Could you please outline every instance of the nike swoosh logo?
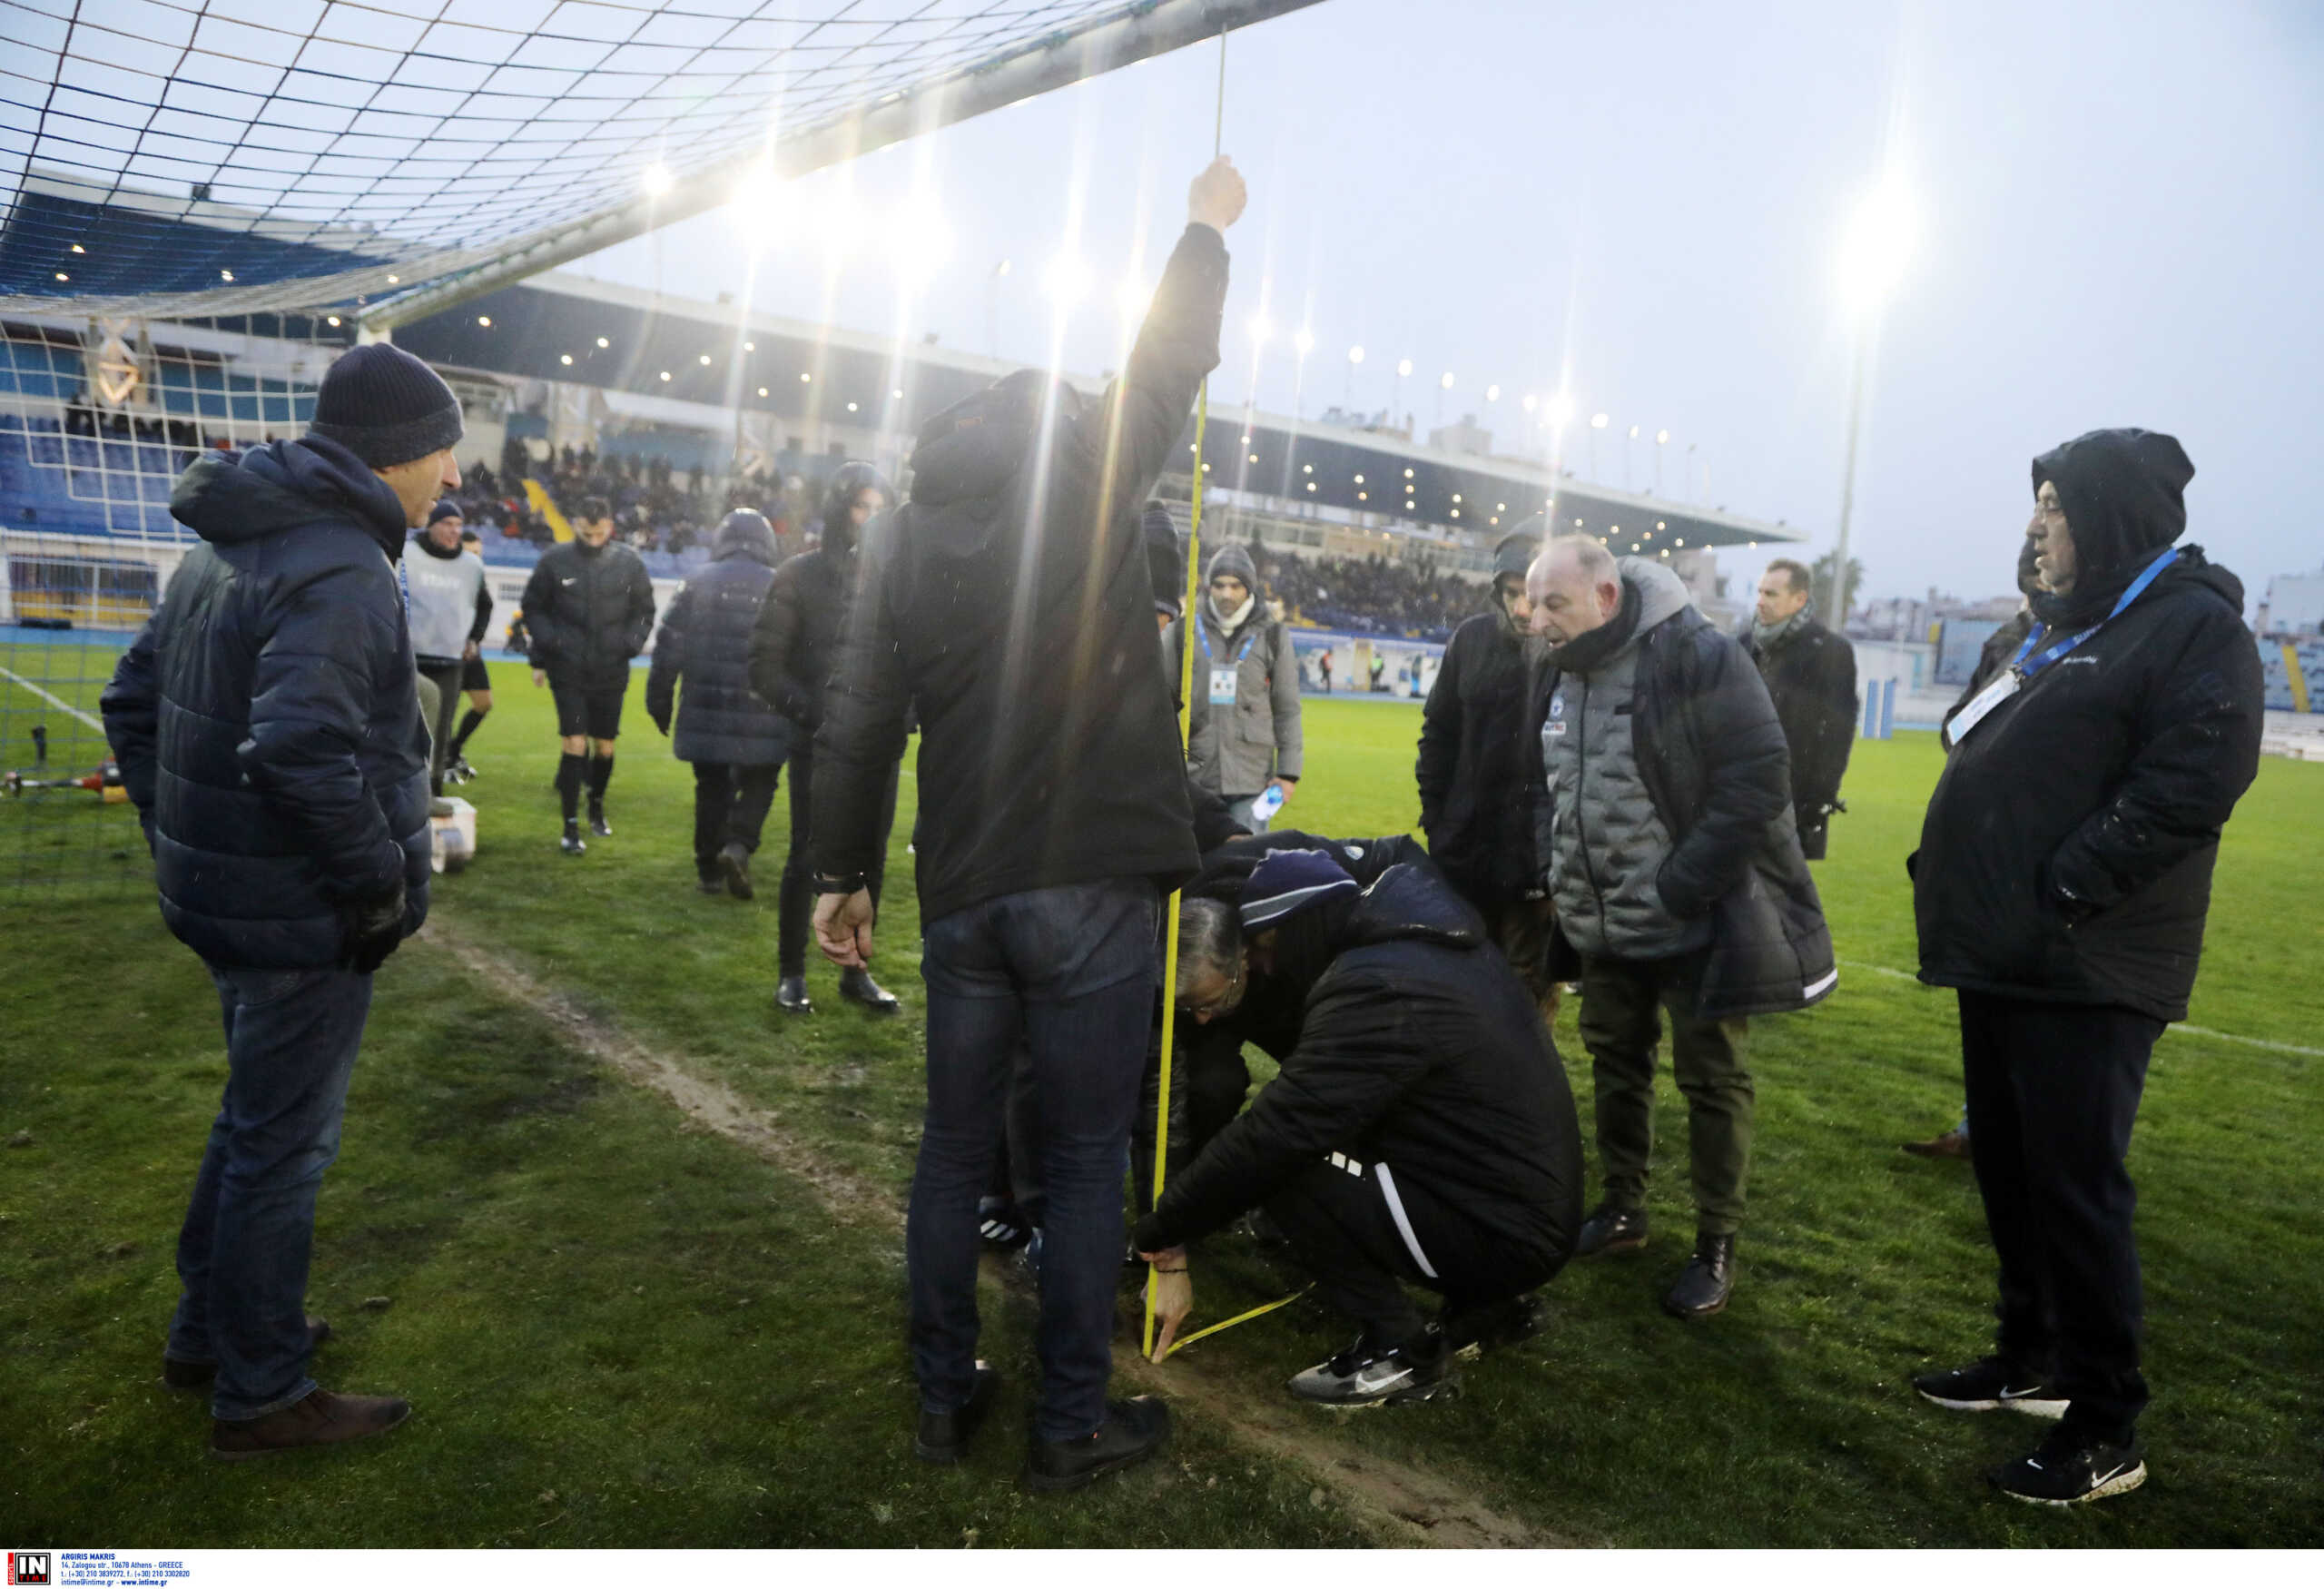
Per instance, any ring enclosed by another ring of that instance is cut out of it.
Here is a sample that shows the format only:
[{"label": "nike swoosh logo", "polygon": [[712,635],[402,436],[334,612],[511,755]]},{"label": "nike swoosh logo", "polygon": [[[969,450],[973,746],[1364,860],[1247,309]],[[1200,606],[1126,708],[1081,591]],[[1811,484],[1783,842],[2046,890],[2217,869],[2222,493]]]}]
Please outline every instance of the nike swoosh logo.
[{"label": "nike swoosh logo", "polygon": [[1408,1376],[1409,1370],[1401,1367],[1384,1371],[1359,1371],[1354,1379],[1354,1387],[1360,1392],[1367,1394],[1393,1387]]},{"label": "nike swoosh logo", "polygon": [[2045,1471],[2038,1461],[2029,1457],[2025,1460],[2028,1467],[2036,1471]]},{"label": "nike swoosh logo", "polygon": [[2129,1465],[2125,1464],[2117,1466],[2106,1474],[2098,1476],[2092,1481],[2093,1488],[2105,1484],[2127,1470]]},{"label": "nike swoosh logo", "polygon": [[2004,1400],[2030,1396],[2043,1388],[2040,1385],[2036,1385],[2014,1389],[2004,1387],[1998,1393],[1998,1397]]}]

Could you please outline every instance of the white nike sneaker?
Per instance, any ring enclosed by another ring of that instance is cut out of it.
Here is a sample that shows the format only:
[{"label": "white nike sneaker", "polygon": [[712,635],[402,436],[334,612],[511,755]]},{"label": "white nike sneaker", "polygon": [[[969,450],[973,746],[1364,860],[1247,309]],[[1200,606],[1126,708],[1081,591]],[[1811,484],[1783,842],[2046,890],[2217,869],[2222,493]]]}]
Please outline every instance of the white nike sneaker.
[{"label": "white nike sneaker", "polygon": [[1340,1354],[1294,1377],[1287,1385],[1292,1396],[1300,1399],[1342,1409],[1450,1397],[1457,1392],[1449,1346],[1440,1327],[1431,1324],[1420,1338],[1384,1351],[1365,1336]]}]

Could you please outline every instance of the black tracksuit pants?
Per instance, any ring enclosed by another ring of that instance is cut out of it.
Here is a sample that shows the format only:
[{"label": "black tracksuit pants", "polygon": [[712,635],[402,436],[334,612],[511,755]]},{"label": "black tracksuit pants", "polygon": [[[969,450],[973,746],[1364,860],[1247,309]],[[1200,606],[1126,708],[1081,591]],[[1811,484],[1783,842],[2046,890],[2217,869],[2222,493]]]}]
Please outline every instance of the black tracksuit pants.
[{"label": "black tracksuit pants", "polygon": [[[812,787],[813,780],[812,734],[803,725],[795,730],[793,753],[791,757],[790,847],[781,879],[778,914],[778,972],[783,977],[803,975],[814,902],[809,841],[812,826]],[[884,860],[895,814],[900,769],[891,768],[887,781],[877,846],[882,864],[869,873],[868,889],[876,914],[884,880]]]},{"label": "black tracksuit pants", "polygon": [[[1556,1266],[1528,1261],[1509,1245],[1408,1179],[1393,1177],[1393,1199],[1381,1181],[1380,1166],[1327,1158],[1270,1198],[1262,1209],[1327,1304],[1359,1325],[1374,1344],[1400,1345],[1418,1337],[1427,1322],[1404,1287],[1413,1283],[1443,1294],[1449,1311],[1484,1306],[1531,1291],[1549,1280]],[[1413,1237],[1409,1242],[1395,1216],[1399,1206]]]},{"label": "black tracksuit pants", "polygon": [[2149,1397],[2138,1363],[2143,1317],[2141,1272],[2132,1228],[2135,1191],[2124,1162],[2152,1048],[2164,1028],[2160,1020],[2120,1007],[2027,1002],[1963,990],[1958,996],[1968,1123],[1974,1169],[1999,1265],[1997,1352],[2029,1372],[2044,1377],[2071,1406],[2067,1417],[2107,1439],[2125,1440]]},{"label": "black tracksuit pants", "polygon": [[749,765],[696,761],[691,765],[695,783],[694,847],[699,878],[708,881],[721,876],[718,854],[730,841],[740,842],[747,851],[755,854],[779,780],[782,764]]}]

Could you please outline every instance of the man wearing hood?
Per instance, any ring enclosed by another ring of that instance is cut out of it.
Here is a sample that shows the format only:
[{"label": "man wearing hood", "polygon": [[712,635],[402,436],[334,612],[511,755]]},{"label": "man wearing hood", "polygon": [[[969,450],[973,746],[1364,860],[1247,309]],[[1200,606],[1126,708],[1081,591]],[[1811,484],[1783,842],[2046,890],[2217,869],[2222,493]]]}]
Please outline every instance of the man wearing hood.
[{"label": "man wearing hood", "polygon": [[1826,857],[1830,815],[1837,810],[1857,715],[1856,662],[1849,641],[1815,618],[1813,571],[1794,558],[1777,558],[1768,565],[1758,586],[1755,612],[1742,642],[1762,674],[1784,731],[1789,754],[1795,820],[1804,856],[1812,861]]},{"label": "man wearing hood", "polygon": [[1648,1239],[1644,1197],[1652,1143],[1653,1072],[1662,1012],[1670,1019],[1673,1074],[1686,1100],[1697,1238],[1692,1257],[1662,1304],[1673,1316],[1695,1319],[1721,1310],[1731,1294],[1754,1116],[1754,1093],[1743,1056],[1748,1014],[1803,1009],[1837,983],[1828,932],[1795,833],[1786,740],[1764,682],[1741,647],[1689,605],[1683,582],[1656,559],[1614,558],[1597,541],[1573,535],[1552,539],[1528,573],[1532,629],[1548,646],[1530,684],[1526,738],[1537,850],[1554,909],[1551,975],[1581,980],[1581,1034],[1592,1060],[1602,1199],[1581,1230],[1579,1256],[1636,1249]]},{"label": "man wearing hood", "polygon": [[1467,618],[1452,635],[1424,706],[1415,765],[1422,819],[1431,857],[1451,883],[1482,916],[1492,935],[1539,999],[1554,1001],[1555,986],[1544,975],[1548,904],[1535,859],[1521,740],[1529,655],[1541,645],[1529,637],[1531,611],[1525,593],[1525,572],[1545,539],[1546,522],[1536,516],[1502,539],[1495,548],[1491,610]]},{"label": "man wearing hood", "polygon": [[1160,653],[1139,508],[1177,446],[1200,381],[1215,365],[1228,265],[1222,235],[1245,207],[1242,178],[1221,158],[1190,184],[1188,218],[1119,380],[1095,406],[1044,370],[1020,370],[929,420],[918,437],[911,501],[873,526],[815,743],[815,933],[826,953],[843,966],[864,967],[871,951],[882,786],[903,745],[907,706],[921,722],[916,854],[927,998],[929,1100],[907,1225],[913,1355],[923,1409],[915,1448],[925,1460],[952,1462],[992,1404],[998,1376],[976,1361],[978,1208],[1000,1142],[1011,1054],[1027,1036],[1041,1116],[1047,1213],[1039,1337],[1043,1375],[1027,1480],[1037,1490],[1066,1490],[1152,1455],[1168,1436],[1167,1412],[1154,1401],[1107,1402],[1124,1161],[1153,1006],[1161,894],[1196,868],[1183,755]]},{"label": "man wearing hood", "polygon": [[430,790],[440,797],[453,745],[453,729],[466,664],[481,656],[481,642],[488,627],[491,605],[481,558],[463,547],[461,510],[448,498],[436,503],[424,531],[412,542],[421,555],[405,566],[410,627],[418,669],[436,691],[435,712],[428,723],[431,741]]},{"label": "man wearing hood", "polygon": [[545,684],[553,691],[562,752],[556,779],[563,818],[561,851],[575,857],[586,852],[576,821],[582,787],[586,784],[590,830],[600,838],[612,835],[604,807],[633,658],[645,650],[655,617],[651,578],[636,551],[615,542],[612,508],[604,498],[592,497],[580,503],[573,540],[552,548],[536,566],[522,599],[537,687]]},{"label": "man wearing hood", "polygon": [[173,1388],[211,1387],[213,1454],[231,1460],[357,1438],[395,1426],[410,1412],[400,1397],[339,1396],[318,1387],[305,1366],[329,1327],[303,1312],[319,1182],[336,1154],[348,1084],[359,1049],[376,968],[425,920],[429,876],[428,752],[399,565],[408,533],[460,479],[451,450],[463,432],[458,400],[427,365],[385,342],[348,350],[323,377],[306,438],[201,458],[176,482],[171,513],[200,536],[102,696],[107,736],[150,839],[164,921],[206,963],[221,999],[230,1071],[177,1246],[182,1293],[164,1347],[163,1380]]},{"label": "man wearing hood", "polygon": [[[852,461],[836,471],[826,489],[819,545],[783,561],[749,641],[751,685],[791,725],[790,842],[779,888],[777,1007],[793,1014],[812,1011],[804,973],[814,895],[810,843],[812,829],[813,738],[823,719],[824,696],[859,573],[858,550],[865,526],[891,500],[889,484],[871,464]],[[879,794],[879,820],[867,875],[867,892],[876,915],[896,804],[901,745]],[[840,995],[875,1014],[895,1014],[901,1004],[864,967],[848,967],[840,973]]]},{"label": "man wearing hood", "polygon": [[[1182,904],[1177,1000],[1197,1024],[1233,1017],[1256,981],[1296,1012],[1296,1036],[1275,1079],[1171,1181],[1133,1239],[1166,1276],[1185,1268],[1187,1244],[1260,1207],[1334,1308],[1361,1328],[1352,1347],[1292,1378],[1297,1398],[1342,1406],[1430,1398],[1449,1382],[1452,1320],[1505,1304],[1547,1282],[1571,1255],[1581,1212],[1580,1127],[1563,1071],[1529,992],[1487,943],[1481,922],[1425,861],[1390,864],[1365,888],[1323,849],[1269,852],[1246,876],[1237,906],[1202,897]],[[1445,1297],[1443,1320],[1425,1319],[1404,1288],[1419,1284]],[[1191,1300],[1189,1285],[1167,1311],[1173,1323]]]},{"label": "man wearing hood", "polygon": [[2136,1487],[2146,1475],[2134,1424],[2149,1396],[2138,1362],[2143,1304],[2132,1217],[2136,1196],[2123,1163],[2152,1046],[2167,1022],[2184,1019],[2200,954],[2221,828],[2257,772],[2264,686],[2236,577],[2177,540],[2186,527],[2183,490],[2194,469],[2174,438],[2126,428],[2090,432],[2034,460],[2034,538],[2043,589],[2031,600],[2034,624],[2005,670],[1947,720],[1948,754],[1911,861],[1923,982],[1957,989],[1972,1156],[2000,1268],[1995,1351],[1972,1366],[1915,1378],[1923,1397],[1960,1411],[2009,1407],[2061,1420],[2036,1451],[1988,1475],[2004,1494],[2053,1505],[2090,1500]]},{"label": "man wearing hood", "polygon": [[714,534],[710,565],[686,581],[663,617],[647,680],[646,708],[660,732],[672,737],[674,755],[691,765],[695,784],[694,850],[700,892],[753,898],[748,862],[755,852],[793,734],[790,724],[752,689],[750,679],[751,643],[775,575],[776,544],[772,526],[756,511],[743,508],[728,513]]},{"label": "man wearing hood", "polygon": [[[1196,649],[1187,735],[1188,769],[1196,785],[1237,807],[1238,820],[1264,832],[1267,818],[1251,806],[1260,794],[1273,786],[1287,800],[1303,773],[1304,749],[1298,666],[1283,627],[1261,605],[1255,564],[1245,547],[1228,543],[1213,556],[1194,628]],[[1175,625],[1164,652],[1174,680],[1182,676],[1186,625]]]}]

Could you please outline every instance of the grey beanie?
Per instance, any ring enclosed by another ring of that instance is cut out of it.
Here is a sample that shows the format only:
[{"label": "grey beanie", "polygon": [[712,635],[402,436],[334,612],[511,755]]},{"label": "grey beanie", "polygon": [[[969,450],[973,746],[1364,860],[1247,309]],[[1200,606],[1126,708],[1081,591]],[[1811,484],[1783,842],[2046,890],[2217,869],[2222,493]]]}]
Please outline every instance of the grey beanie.
[{"label": "grey beanie", "polygon": [[1205,584],[1224,575],[1239,579],[1252,595],[1256,596],[1258,584],[1255,565],[1246,548],[1242,544],[1230,542],[1220,548],[1211,558],[1206,575]]},{"label": "grey beanie", "polygon": [[332,364],[320,383],[309,434],[339,443],[375,470],[394,467],[454,446],[464,435],[460,404],[449,386],[423,361],[388,342],[375,342],[351,347]]}]

